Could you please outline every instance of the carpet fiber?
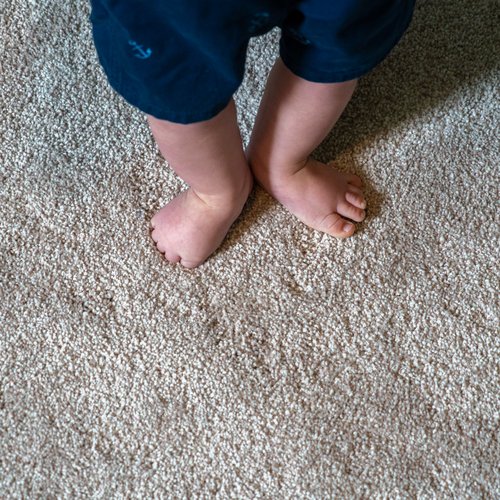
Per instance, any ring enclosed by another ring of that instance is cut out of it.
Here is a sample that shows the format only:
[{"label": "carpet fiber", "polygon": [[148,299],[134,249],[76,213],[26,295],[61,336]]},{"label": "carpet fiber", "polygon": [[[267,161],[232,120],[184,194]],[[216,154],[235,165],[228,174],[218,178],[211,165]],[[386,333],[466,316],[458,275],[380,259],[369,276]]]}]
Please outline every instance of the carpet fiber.
[{"label": "carpet fiber", "polygon": [[[94,54],[86,1],[63,2],[2,0],[0,23],[0,283],[0,497],[5,498],[438,498],[499,498],[498,311],[499,71],[499,2],[490,0],[419,0],[411,27],[390,57],[362,80],[342,119],[313,155],[322,161],[336,160],[340,169],[360,174],[366,186],[369,214],[352,238],[341,242],[306,227],[257,187],[219,250],[200,268],[189,271],[163,261],[149,238],[150,216],[184,187],[158,153],[144,117],[110,89]],[[236,97],[243,141],[247,142],[269,70],[277,54],[278,29],[251,41],[245,80]]]}]

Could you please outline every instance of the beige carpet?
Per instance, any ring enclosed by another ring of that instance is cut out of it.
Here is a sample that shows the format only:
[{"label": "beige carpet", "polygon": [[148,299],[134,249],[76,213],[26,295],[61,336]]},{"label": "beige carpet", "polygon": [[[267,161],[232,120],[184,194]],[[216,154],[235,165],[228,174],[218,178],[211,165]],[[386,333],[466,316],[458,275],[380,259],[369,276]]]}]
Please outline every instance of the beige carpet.
[{"label": "beige carpet", "polygon": [[[315,154],[322,160],[336,159],[341,169],[358,173],[368,186],[369,215],[352,239],[341,242],[304,227],[258,188],[219,251],[203,266],[190,272],[163,262],[148,237],[149,216],[183,187],[157,152],[143,116],[110,90],[95,57],[85,1],[67,2],[2,0],[0,21],[1,137],[0,164],[0,498],[499,498],[498,258],[499,114],[499,3],[495,0],[420,0],[409,32],[389,58],[363,81],[340,123]],[[247,141],[268,71],[277,52],[277,29],[250,45],[247,77],[237,96],[243,139]]]}]

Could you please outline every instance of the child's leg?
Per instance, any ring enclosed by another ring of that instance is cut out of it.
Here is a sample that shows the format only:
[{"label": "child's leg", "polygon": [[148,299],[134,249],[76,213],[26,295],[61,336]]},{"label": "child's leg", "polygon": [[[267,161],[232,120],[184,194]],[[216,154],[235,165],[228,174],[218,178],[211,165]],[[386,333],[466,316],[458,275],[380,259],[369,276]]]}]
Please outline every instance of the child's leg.
[{"label": "child's leg", "polygon": [[342,83],[312,83],[296,76],[278,59],[270,74],[254,127],[250,143],[246,154],[256,179],[269,193],[306,224],[314,228],[338,237],[352,236],[355,226],[344,218],[360,222],[364,219],[366,203],[361,190],[361,181],[358,176],[342,173],[309,157],[310,153],[319,145],[337,121],[351,97],[356,84],[355,80]]},{"label": "child's leg", "polygon": [[236,111],[233,99],[222,112],[210,120],[188,124],[179,124],[161,120],[148,116],[150,127],[160,150],[173,169],[190,187],[175,198],[155,214],[151,222],[154,229],[152,235],[160,251],[164,252],[167,259],[172,262],[179,262],[186,267],[194,267],[200,264],[220,245],[231,225],[240,213],[252,188],[252,176],[243,152],[241,138],[236,119]]}]

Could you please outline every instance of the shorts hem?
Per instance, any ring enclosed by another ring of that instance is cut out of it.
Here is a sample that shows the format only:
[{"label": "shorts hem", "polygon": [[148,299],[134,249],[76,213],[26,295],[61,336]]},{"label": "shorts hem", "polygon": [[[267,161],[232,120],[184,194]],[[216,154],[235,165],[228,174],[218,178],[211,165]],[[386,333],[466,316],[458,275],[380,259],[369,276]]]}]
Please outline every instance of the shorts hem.
[{"label": "shorts hem", "polygon": [[117,85],[113,83],[108,76],[108,81],[113,90],[129,104],[146,114],[150,115],[158,119],[180,124],[189,124],[198,122],[207,121],[213,118],[227,107],[232,97],[232,94],[226,101],[216,104],[209,108],[202,111],[194,112],[180,112],[158,107],[136,99],[127,95],[127,92],[122,89]]},{"label": "shorts hem", "polygon": [[279,47],[279,54],[285,66],[297,76],[311,82],[320,83],[339,83],[359,78],[368,73],[382,62],[392,51],[406,32],[411,22],[413,15],[413,2],[410,2],[411,7],[405,20],[401,25],[395,36],[388,42],[383,49],[374,54],[369,61],[363,61],[356,65],[346,68],[346,63],[332,61],[332,66],[344,67],[344,70],[325,70],[321,68],[309,68],[301,67],[292,53],[288,51],[282,37],[280,40]]},{"label": "shorts hem", "polygon": [[378,61],[365,64],[352,69],[334,72],[315,69],[316,70],[305,69],[299,65],[294,63],[292,56],[290,58],[285,48],[280,48],[280,56],[285,66],[293,73],[297,76],[305,80],[316,83],[339,83],[360,78],[362,76],[368,73],[383,60],[385,56],[381,57]]},{"label": "shorts hem", "polygon": [[174,112],[167,110],[159,110],[156,108],[145,105],[137,104],[130,101],[122,95],[128,102],[141,111],[158,119],[180,124],[188,124],[210,120],[220,113],[228,104],[230,100],[223,104],[221,104],[207,110],[195,113],[184,113]]}]

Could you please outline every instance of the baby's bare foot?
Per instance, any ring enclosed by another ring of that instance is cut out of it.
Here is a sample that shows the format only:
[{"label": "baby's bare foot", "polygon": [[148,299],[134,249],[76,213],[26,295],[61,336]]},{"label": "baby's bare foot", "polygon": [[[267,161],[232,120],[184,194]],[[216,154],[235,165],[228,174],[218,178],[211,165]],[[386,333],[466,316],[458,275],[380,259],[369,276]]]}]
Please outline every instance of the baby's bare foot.
[{"label": "baby's bare foot", "polygon": [[361,189],[362,183],[360,178],[356,175],[343,173],[333,168],[330,164],[326,165],[309,157],[305,164],[294,172],[277,176],[264,170],[259,173],[259,167],[252,165],[255,176],[266,190],[304,223],[313,228],[339,238],[345,238],[350,236],[354,233],[355,227],[348,219],[358,222],[364,221],[365,215],[366,202]]},{"label": "baby's bare foot", "polygon": [[232,224],[239,215],[252,188],[252,180],[250,174],[241,192],[224,195],[207,197],[198,194],[191,188],[181,193],[156,213],[151,220],[152,232],[152,237],[160,251],[165,254],[166,259],[173,263],[180,262],[184,267],[193,268],[204,262],[216,249],[220,245]]}]

